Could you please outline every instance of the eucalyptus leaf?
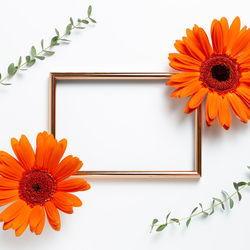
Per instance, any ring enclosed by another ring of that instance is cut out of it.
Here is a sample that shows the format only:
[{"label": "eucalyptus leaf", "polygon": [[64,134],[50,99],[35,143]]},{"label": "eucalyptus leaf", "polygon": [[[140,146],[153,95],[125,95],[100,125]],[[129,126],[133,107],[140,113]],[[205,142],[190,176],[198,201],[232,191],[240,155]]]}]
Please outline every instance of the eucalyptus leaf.
[{"label": "eucalyptus leaf", "polygon": [[59,31],[55,28],[55,32],[58,37],[60,36],[60,35]]},{"label": "eucalyptus leaf", "polygon": [[91,4],[88,8],[88,17],[90,17],[92,13],[92,8]]},{"label": "eucalyptus leaf", "polygon": [[70,42],[70,40],[62,38],[62,39],[59,40],[66,42]]},{"label": "eucalyptus leaf", "polygon": [[85,27],[84,27],[83,27],[78,26],[74,28],[78,29],[85,29]]},{"label": "eucalyptus leaf", "polygon": [[92,18],[88,18],[90,19],[92,23],[97,23],[95,22],[97,21]]},{"label": "eucalyptus leaf", "polygon": [[36,60],[34,59],[33,59],[29,61],[30,62],[26,64],[31,67],[32,66],[35,64]]},{"label": "eucalyptus leaf", "polygon": [[188,227],[191,221],[191,216],[186,222],[186,226]]},{"label": "eucalyptus leaf", "polygon": [[66,35],[70,35],[72,28],[72,24],[68,24],[66,28]]},{"label": "eucalyptus leaf", "polygon": [[57,43],[57,42],[59,38],[58,36],[54,36],[51,40],[51,41],[50,45],[53,46],[59,45],[59,43]]},{"label": "eucalyptus leaf", "polygon": [[167,226],[167,224],[163,224],[159,226],[156,230],[158,232],[163,231]]},{"label": "eucalyptus leaf", "polygon": [[233,199],[230,198],[229,201],[230,209],[232,209],[234,205],[234,203]]},{"label": "eucalyptus leaf", "polygon": [[8,74],[11,76],[15,75],[16,71],[16,67],[15,67],[14,63],[11,63],[8,68]]},{"label": "eucalyptus leaf", "polygon": [[41,48],[44,49],[44,40],[42,38],[41,43]]},{"label": "eucalyptus leaf", "polygon": [[45,51],[45,54],[50,56],[51,55],[52,55],[56,52],[52,51]]},{"label": "eucalyptus leaf", "polygon": [[223,210],[225,210],[225,207],[223,201],[221,199],[213,197],[213,198],[214,201],[218,201],[220,204]]},{"label": "eucalyptus leaf", "polygon": [[81,20],[81,22],[85,24],[89,24],[89,21],[85,20]]},{"label": "eucalyptus leaf", "polygon": [[31,58],[30,56],[26,56],[26,63],[28,64],[30,62]]},{"label": "eucalyptus leaf", "polygon": [[172,221],[180,225],[180,223],[179,219],[175,218],[171,218],[170,221]]},{"label": "eucalyptus leaf", "polygon": [[36,58],[40,60],[44,60],[46,58],[43,56],[36,56]]},{"label": "eucalyptus leaf", "polygon": [[22,62],[22,57],[20,55],[18,63],[18,66],[19,68]]},{"label": "eucalyptus leaf", "polygon": [[242,196],[240,192],[239,192],[237,192],[238,198],[240,202],[242,198]]},{"label": "eucalyptus leaf", "polygon": [[32,46],[31,50],[31,54],[34,56],[38,55],[37,54],[36,50],[34,46]]}]

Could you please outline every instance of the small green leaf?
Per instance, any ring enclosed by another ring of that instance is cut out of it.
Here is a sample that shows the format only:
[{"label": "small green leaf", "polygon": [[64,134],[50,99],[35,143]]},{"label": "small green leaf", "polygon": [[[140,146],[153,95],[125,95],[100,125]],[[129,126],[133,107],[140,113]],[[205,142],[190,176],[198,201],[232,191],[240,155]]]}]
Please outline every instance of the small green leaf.
[{"label": "small green leaf", "polygon": [[56,52],[53,51],[45,51],[46,55],[52,55]]},{"label": "small green leaf", "polygon": [[54,36],[51,40],[51,41],[50,45],[53,46],[59,45],[59,43],[57,43],[57,42],[59,38],[58,36]]},{"label": "small green leaf", "polygon": [[43,56],[36,56],[36,58],[40,60],[44,60],[46,58]]},{"label": "small green leaf", "polygon": [[31,57],[30,56],[26,56],[26,63],[28,64],[30,61]]},{"label": "small green leaf", "polygon": [[191,216],[186,222],[186,226],[188,227],[191,221]]},{"label": "small green leaf", "polygon": [[248,182],[247,185],[250,186],[250,182]]},{"label": "small green leaf", "polygon": [[180,225],[180,223],[179,219],[175,218],[171,218],[170,221],[172,221]]},{"label": "small green leaf", "polygon": [[78,26],[74,28],[78,29],[85,29],[85,27],[84,27],[83,27]]},{"label": "small green leaf", "polygon": [[225,207],[223,201],[221,199],[213,197],[212,199],[215,201],[218,201],[220,204],[223,210],[225,210]]},{"label": "small green leaf", "polygon": [[8,74],[11,76],[15,75],[16,71],[16,67],[15,67],[14,63],[11,63],[8,68]]},{"label": "small green leaf", "polygon": [[230,198],[229,201],[230,209],[232,209],[234,205],[234,201]]},{"label": "small green leaf", "polygon": [[168,219],[171,213],[172,212],[168,213],[168,215],[166,217],[166,225],[168,223]]},{"label": "small green leaf", "polygon": [[92,13],[92,8],[91,4],[88,8],[88,17],[90,17]]},{"label": "small green leaf", "polygon": [[211,213],[210,211],[209,216],[211,216],[214,212],[214,208],[215,200],[213,199],[211,207]]},{"label": "small green leaf", "polygon": [[32,59],[32,61],[31,59],[27,65],[31,67],[32,66],[35,64],[36,60],[34,59]]},{"label": "small green leaf", "polygon": [[83,20],[80,21],[85,24],[89,24],[89,21],[83,19]]},{"label": "small green leaf", "polygon": [[152,223],[152,225],[155,225],[158,221],[158,219],[154,219]]},{"label": "small green leaf", "polygon": [[250,166],[248,166],[247,167],[250,171]]},{"label": "small green leaf", "polygon": [[66,28],[66,35],[70,35],[72,28],[72,24],[68,24]]},{"label": "small green leaf", "polygon": [[18,63],[18,66],[19,68],[22,62],[22,57],[20,55]]},{"label": "small green leaf", "polygon": [[26,71],[28,69],[23,68],[25,69],[22,69],[20,68],[21,71]]},{"label": "small green leaf", "polygon": [[55,28],[55,32],[58,37],[60,36],[60,35],[59,31]]},{"label": "small green leaf", "polygon": [[195,211],[199,208],[197,207],[196,207],[192,210],[191,215],[194,213],[195,213]]},{"label": "small green leaf", "polygon": [[167,224],[163,224],[159,226],[156,230],[158,232],[163,231],[167,226]]},{"label": "small green leaf", "polygon": [[2,76],[0,73],[0,81],[2,77]]},{"label": "small green leaf", "polygon": [[74,23],[72,17],[70,17],[70,22],[73,27]]},{"label": "small green leaf", "polygon": [[200,206],[203,214],[207,216],[210,215],[208,213],[203,210],[203,206],[200,202],[199,204]]},{"label": "small green leaf", "polygon": [[44,49],[44,40],[42,38],[41,43],[41,48]]},{"label": "small green leaf", "polygon": [[0,84],[7,86],[11,85],[11,83],[3,83],[3,82]]},{"label": "small green leaf", "polygon": [[59,40],[66,42],[70,42],[70,40],[62,38],[62,39]]},{"label": "small green leaf", "polygon": [[91,18],[88,19],[90,19],[92,23],[96,23],[96,20],[95,20]]},{"label": "small green leaf", "polygon": [[240,202],[242,198],[242,196],[240,192],[239,192],[237,192],[238,198]]},{"label": "small green leaf", "polygon": [[33,45],[31,49],[31,54],[34,56],[36,56],[37,53],[35,47]]},{"label": "small green leaf", "polygon": [[238,191],[238,184],[234,182],[233,184],[234,188]]},{"label": "small green leaf", "polygon": [[247,184],[246,182],[241,182],[237,183],[237,185],[238,187],[243,186]]}]

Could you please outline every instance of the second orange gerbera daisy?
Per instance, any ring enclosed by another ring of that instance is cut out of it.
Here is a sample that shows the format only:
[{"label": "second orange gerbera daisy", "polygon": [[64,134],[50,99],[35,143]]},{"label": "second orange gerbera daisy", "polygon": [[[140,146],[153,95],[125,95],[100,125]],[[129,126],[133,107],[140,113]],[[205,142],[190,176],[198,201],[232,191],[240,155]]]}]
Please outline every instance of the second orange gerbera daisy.
[{"label": "second orange gerbera daisy", "polygon": [[214,20],[211,26],[211,33],[212,47],[210,44],[208,37],[203,29],[195,25],[192,30],[187,29],[186,34],[188,35],[180,40],[176,40],[175,47],[179,53],[169,54],[170,66],[177,70],[182,71],[182,73],[174,74],[166,84],[178,88],[170,95],[173,97],[186,97],[191,96],[184,110],[185,113],[190,113],[199,107],[207,95],[206,106],[206,120],[208,126],[212,125],[217,116],[219,124],[228,130],[231,125],[232,121],[230,106],[235,115],[243,122],[247,123],[250,118],[250,47],[250,30],[245,25],[241,30],[239,17],[236,17],[230,26],[226,18],[221,18],[220,21]]},{"label": "second orange gerbera daisy", "polygon": [[37,134],[37,146],[35,154],[26,136],[25,138],[24,134],[18,142],[14,137],[11,141],[12,148],[18,160],[5,152],[0,151],[0,187],[0,206],[14,202],[0,214],[0,221],[4,221],[3,230],[11,229],[15,230],[16,236],[20,236],[26,229],[29,224],[31,232],[41,234],[44,226],[46,213],[49,223],[54,230],[60,230],[61,224],[58,209],[69,214],[73,213],[73,207],[78,207],[82,205],[81,200],[76,196],[69,193],[72,192],[88,190],[90,186],[86,181],[80,178],[70,179],[66,179],[81,168],[82,163],[77,157],[67,156],[61,161],[68,142],[64,139],[58,142],[54,137],[46,132]]}]

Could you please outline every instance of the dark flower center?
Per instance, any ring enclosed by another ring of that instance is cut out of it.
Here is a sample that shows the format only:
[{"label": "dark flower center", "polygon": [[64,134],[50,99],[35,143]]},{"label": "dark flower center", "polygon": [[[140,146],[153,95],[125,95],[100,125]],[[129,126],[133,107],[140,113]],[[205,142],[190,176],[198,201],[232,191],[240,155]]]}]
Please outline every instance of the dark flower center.
[{"label": "dark flower center", "polygon": [[226,67],[226,66],[222,64],[218,64],[218,65],[213,66],[211,70],[212,76],[215,79],[221,82],[224,81],[228,80],[230,76],[230,69]]},{"label": "dark flower center", "polygon": [[240,72],[239,66],[235,60],[226,55],[213,55],[204,62],[201,68],[201,80],[206,86],[212,90],[216,90],[218,92],[227,92],[234,88],[239,84]]},{"label": "dark flower center", "polygon": [[22,178],[19,185],[19,189],[20,197],[27,202],[30,206],[37,205],[43,205],[46,201],[50,200],[55,191],[55,185],[56,183],[53,177],[45,171],[41,170],[32,170],[32,171],[25,173],[25,174]]}]

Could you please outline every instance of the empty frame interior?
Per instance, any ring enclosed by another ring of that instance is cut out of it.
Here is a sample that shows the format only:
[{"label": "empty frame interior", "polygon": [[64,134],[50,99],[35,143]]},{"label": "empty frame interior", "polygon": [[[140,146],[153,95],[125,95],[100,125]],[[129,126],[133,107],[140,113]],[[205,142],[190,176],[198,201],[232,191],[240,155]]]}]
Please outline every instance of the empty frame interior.
[{"label": "empty frame interior", "polygon": [[164,84],[170,75],[162,73],[51,73],[50,90],[50,130],[58,139],[67,138],[69,145],[66,154],[77,154],[84,163],[83,167],[77,174],[94,176],[151,177],[201,177],[201,145],[200,110],[193,114],[188,116],[178,110],[184,106],[178,105],[177,101],[169,97],[170,91]]}]

